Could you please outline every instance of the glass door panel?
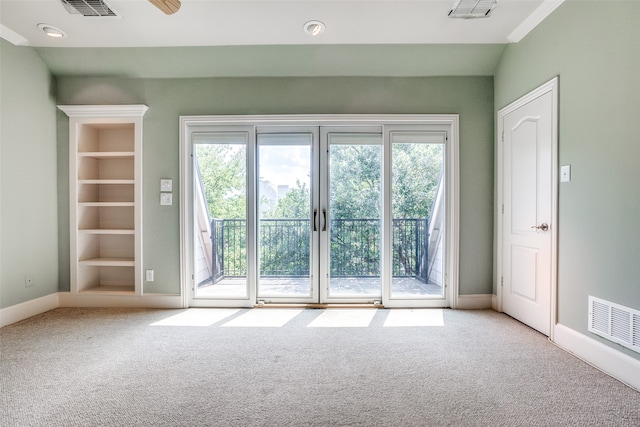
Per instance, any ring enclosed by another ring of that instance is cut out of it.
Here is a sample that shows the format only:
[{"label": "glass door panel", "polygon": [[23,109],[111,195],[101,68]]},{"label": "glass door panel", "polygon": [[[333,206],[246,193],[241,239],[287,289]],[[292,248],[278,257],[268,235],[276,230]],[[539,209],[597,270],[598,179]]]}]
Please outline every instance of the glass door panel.
[{"label": "glass door panel", "polygon": [[314,286],[312,279],[314,269],[312,245],[312,162],[314,133],[263,134],[259,133],[257,137],[258,154],[257,158],[258,168],[258,256],[259,268],[257,297],[271,301],[281,299],[307,301],[314,297]]},{"label": "glass door panel", "polygon": [[381,244],[382,216],[382,134],[373,134],[327,133],[328,151],[328,203],[328,221],[323,210],[323,229],[328,224],[328,263],[324,264],[327,271],[328,282],[326,300],[342,299],[370,301],[381,299],[382,279],[381,273],[382,257]]},{"label": "glass door panel", "polygon": [[194,296],[202,298],[243,299],[248,297],[247,266],[247,148],[248,136],[246,132],[213,132],[193,135],[193,158],[194,236]]},{"label": "glass door panel", "polygon": [[441,132],[391,132],[391,149],[392,260],[391,298],[410,299],[415,298],[444,297],[444,213],[444,152],[445,134]]}]

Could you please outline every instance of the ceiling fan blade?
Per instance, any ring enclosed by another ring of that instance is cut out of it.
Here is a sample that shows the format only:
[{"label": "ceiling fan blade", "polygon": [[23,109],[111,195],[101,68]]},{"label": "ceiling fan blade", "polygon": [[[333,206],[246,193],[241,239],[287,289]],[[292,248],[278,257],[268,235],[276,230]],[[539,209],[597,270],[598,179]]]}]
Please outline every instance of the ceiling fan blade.
[{"label": "ceiling fan blade", "polygon": [[168,15],[170,15],[176,12],[180,9],[181,5],[180,0],[149,0],[149,2],[153,4],[163,12]]}]

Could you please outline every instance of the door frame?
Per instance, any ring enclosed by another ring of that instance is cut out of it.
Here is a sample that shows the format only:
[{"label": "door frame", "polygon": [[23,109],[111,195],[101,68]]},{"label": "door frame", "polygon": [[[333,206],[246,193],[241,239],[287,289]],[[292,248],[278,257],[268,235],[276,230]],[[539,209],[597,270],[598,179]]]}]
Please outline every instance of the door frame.
[{"label": "door frame", "polygon": [[497,158],[497,191],[496,214],[497,218],[496,247],[496,300],[496,310],[503,313],[503,277],[504,265],[503,261],[504,239],[503,227],[504,219],[504,120],[507,115],[541,96],[551,92],[552,96],[552,113],[551,122],[552,129],[551,154],[552,158],[551,175],[551,215],[552,223],[550,229],[551,239],[550,312],[550,321],[549,338],[553,340],[554,329],[557,319],[557,262],[558,220],[558,130],[558,91],[559,77],[557,76],[499,110],[497,114],[497,131],[496,136]]},{"label": "door frame", "polygon": [[[192,299],[193,275],[193,219],[191,213],[193,198],[191,181],[192,169],[192,162],[190,149],[192,145],[191,134],[197,131],[207,131],[220,126],[304,126],[363,126],[382,125],[386,137],[387,133],[383,126],[398,125],[411,125],[432,127],[439,130],[446,128],[448,139],[445,145],[445,186],[447,190],[445,223],[446,229],[445,286],[443,299],[424,299],[412,301],[387,299],[383,291],[383,304],[388,307],[446,307],[457,308],[459,292],[459,150],[459,118],[457,114],[433,115],[429,114],[388,115],[250,115],[242,116],[224,115],[202,116],[180,116],[180,236],[181,302],[183,307],[212,307],[211,300]],[[252,307],[256,305],[255,291],[251,291],[247,300],[216,300],[215,307]],[[248,209],[255,209],[249,200]],[[248,250],[250,257],[253,251]]]}]

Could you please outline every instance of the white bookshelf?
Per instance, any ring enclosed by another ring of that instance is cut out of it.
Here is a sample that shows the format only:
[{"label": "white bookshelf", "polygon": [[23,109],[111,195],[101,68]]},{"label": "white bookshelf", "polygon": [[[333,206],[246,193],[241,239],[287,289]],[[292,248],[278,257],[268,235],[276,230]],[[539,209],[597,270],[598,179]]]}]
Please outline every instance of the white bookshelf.
[{"label": "white bookshelf", "polygon": [[142,210],[141,204],[142,164],[142,120],[147,109],[145,105],[58,106],[69,118],[70,231],[71,294],[100,293],[119,295],[142,295],[142,244],[141,240]]}]

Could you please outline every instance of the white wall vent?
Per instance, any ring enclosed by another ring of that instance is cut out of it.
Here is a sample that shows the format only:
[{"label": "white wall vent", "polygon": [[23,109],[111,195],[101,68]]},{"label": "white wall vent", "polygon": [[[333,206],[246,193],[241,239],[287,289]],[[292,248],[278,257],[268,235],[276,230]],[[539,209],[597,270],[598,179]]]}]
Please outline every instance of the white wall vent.
[{"label": "white wall vent", "polygon": [[589,321],[588,330],[593,333],[631,349],[640,353],[640,311],[636,310],[589,295]]},{"label": "white wall vent", "polygon": [[115,12],[102,0],[60,0],[69,13],[76,14],[80,14],[87,17],[113,17],[117,16]]}]

